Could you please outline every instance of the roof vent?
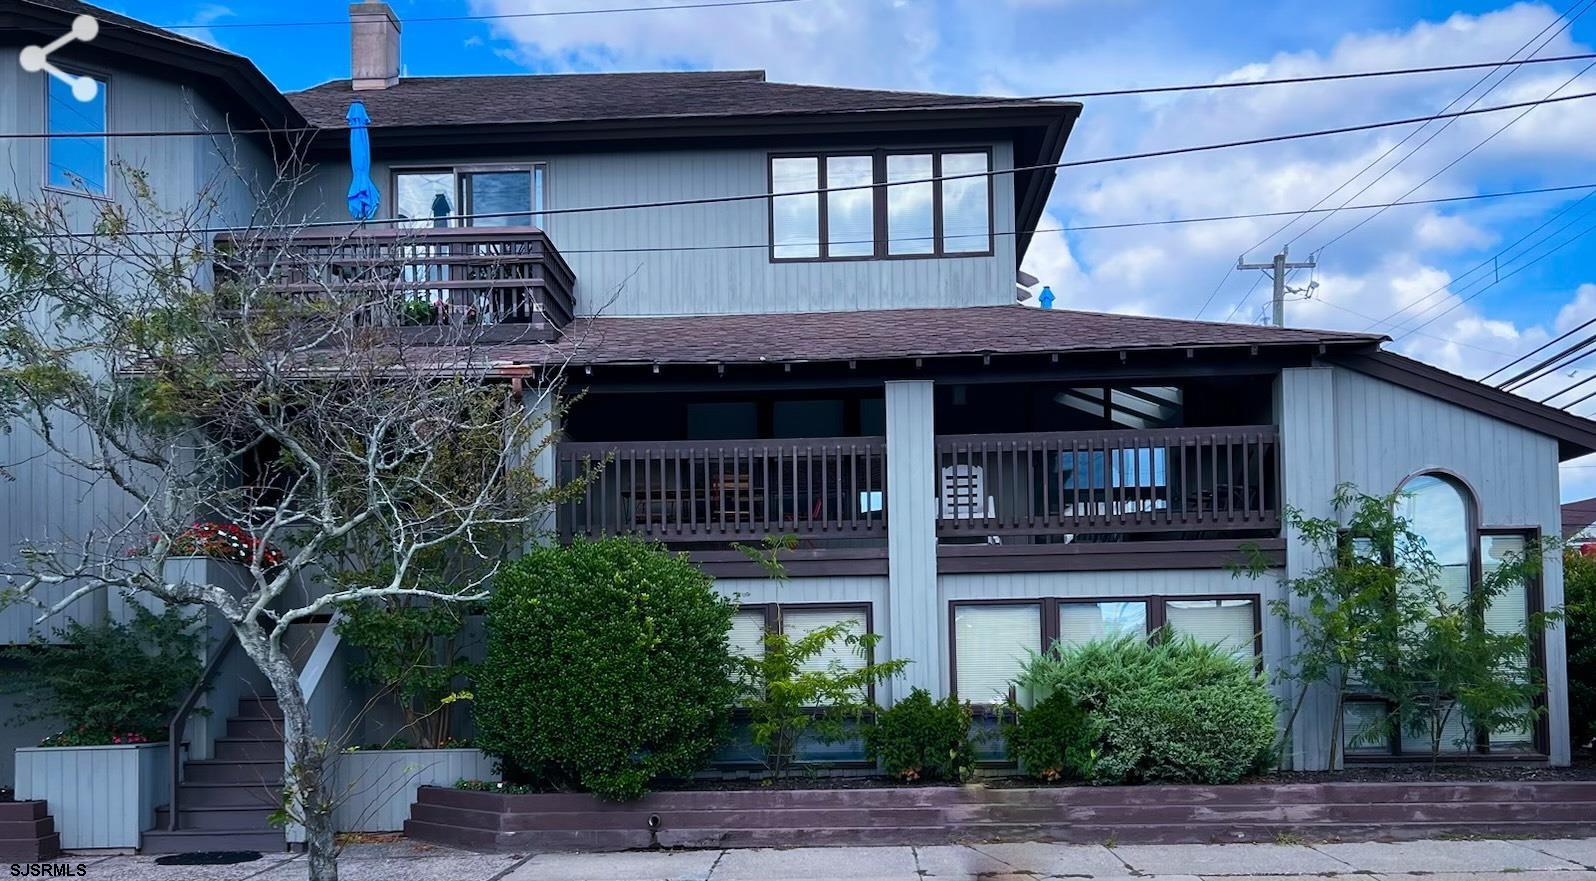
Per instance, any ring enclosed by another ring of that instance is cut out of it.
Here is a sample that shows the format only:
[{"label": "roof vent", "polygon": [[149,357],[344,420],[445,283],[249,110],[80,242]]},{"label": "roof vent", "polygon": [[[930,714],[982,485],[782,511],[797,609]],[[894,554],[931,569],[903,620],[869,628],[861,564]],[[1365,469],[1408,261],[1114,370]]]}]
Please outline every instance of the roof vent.
[{"label": "roof vent", "polygon": [[397,84],[400,72],[401,34],[401,22],[388,4],[383,2],[351,3],[349,10],[351,25],[351,85],[354,90],[382,90]]}]

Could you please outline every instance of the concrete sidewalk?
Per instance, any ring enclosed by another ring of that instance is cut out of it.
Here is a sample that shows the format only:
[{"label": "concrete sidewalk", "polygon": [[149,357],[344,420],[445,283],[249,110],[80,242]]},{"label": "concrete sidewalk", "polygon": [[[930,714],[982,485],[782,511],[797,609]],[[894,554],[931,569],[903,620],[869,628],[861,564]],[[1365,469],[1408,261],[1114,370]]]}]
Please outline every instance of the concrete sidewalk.
[{"label": "concrete sidewalk", "polygon": [[[958,846],[750,849],[590,854],[481,855],[403,842],[350,846],[339,864],[342,881],[411,881],[417,879],[488,881],[922,881],[927,878],[954,881],[1066,878],[1161,881],[1231,881],[1361,875],[1372,881],[1596,881],[1596,838],[1552,840],[1446,840],[1397,843],[1268,844],[1117,846],[1017,843]],[[159,866],[147,855],[61,860],[88,863],[83,878],[123,881],[298,881],[307,877],[302,856],[279,854],[248,863],[221,867]]]}]

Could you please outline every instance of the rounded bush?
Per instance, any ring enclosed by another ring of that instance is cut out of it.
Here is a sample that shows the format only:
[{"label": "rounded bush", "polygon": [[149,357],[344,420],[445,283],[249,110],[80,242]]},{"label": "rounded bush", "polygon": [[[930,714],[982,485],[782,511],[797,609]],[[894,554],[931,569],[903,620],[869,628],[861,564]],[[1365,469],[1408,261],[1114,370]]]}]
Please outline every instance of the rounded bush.
[{"label": "rounded bush", "polygon": [[971,712],[969,707],[951,696],[941,701],[933,701],[925,689],[915,688],[910,695],[889,708],[878,712],[876,724],[866,730],[865,739],[869,758],[879,761],[887,775],[909,782],[941,780],[962,781],[973,772],[975,758],[970,739]]},{"label": "rounded bush", "polygon": [[1003,730],[1010,757],[1017,762],[1026,774],[1046,782],[1056,782],[1066,779],[1085,779],[1092,774],[1095,762],[1095,729],[1086,713],[1065,694],[1055,692],[1028,709],[1018,710],[1013,724],[1005,725]]},{"label": "rounded bush", "polygon": [[1151,642],[1136,636],[1094,642],[1034,658],[1023,679],[1038,694],[1062,693],[1088,713],[1096,732],[1098,756],[1091,777],[1098,783],[1168,782],[1213,784],[1233,782],[1265,765],[1276,737],[1276,702],[1250,657],[1244,659],[1187,637],[1167,637]]},{"label": "rounded bush", "polygon": [[739,692],[727,639],[735,606],[712,590],[712,580],[681,556],[638,540],[619,538],[538,549],[509,565],[497,580],[487,613],[487,654],[476,678],[477,745],[499,758],[510,782],[550,789],[584,789],[610,800],[638,799],[655,778],[687,776],[702,767],[725,733],[730,709]]}]

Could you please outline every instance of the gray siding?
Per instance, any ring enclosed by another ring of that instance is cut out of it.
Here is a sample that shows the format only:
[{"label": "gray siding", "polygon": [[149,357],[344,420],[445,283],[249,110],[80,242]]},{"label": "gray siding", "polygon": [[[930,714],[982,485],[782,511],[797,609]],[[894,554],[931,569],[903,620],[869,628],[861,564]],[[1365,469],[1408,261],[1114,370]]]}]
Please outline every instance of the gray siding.
[{"label": "gray siding", "polygon": [[47,801],[64,849],[115,848],[138,848],[141,832],[154,826],[156,806],[168,803],[170,787],[166,744],[135,746],[108,746],[18,750],[16,796],[23,800],[40,799]]},{"label": "gray siding", "polygon": [[[927,306],[963,306],[1013,303],[1015,275],[1012,176],[993,176],[995,255],[988,257],[774,264],[768,259],[768,202],[760,200],[613,212],[549,215],[544,225],[578,277],[577,298],[580,312],[619,315],[793,312]],[[559,155],[547,158],[546,208],[554,209],[768,193],[767,149],[740,149]],[[296,216],[331,221],[348,219],[344,204],[348,171],[331,164],[322,167],[296,198]],[[391,210],[393,167],[419,164],[384,162],[379,154],[372,173],[383,193],[386,212]],[[996,169],[1012,168],[1012,148],[1007,142],[992,144]],[[721,250],[649,250],[708,245],[755,246]],[[542,157],[526,156],[499,160],[530,162]],[[434,165],[455,165],[443,156]]]},{"label": "gray siding", "polygon": [[904,657],[913,658],[898,695],[919,687],[939,696],[944,657],[937,624],[939,615],[935,586],[937,580],[936,537],[936,472],[933,383],[929,381],[896,381],[886,383],[888,540],[890,581],[888,607],[891,617],[885,629]]},{"label": "gray siding", "polygon": [[425,785],[452,787],[460,780],[499,781],[495,760],[474,749],[442,749],[438,750],[379,750],[348,752],[338,756],[335,768],[335,798],[334,823],[338,832],[399,832],[409,818],[418,787]]},{"label": "gray siding", "polygon": [[[0,481],[0,521],[0,552],[10,558],[23,540],[74,543],[87,532],[124,522],[134,509],[128,497],[106,481],[88,482],[60,458],[46,453],[39,438],[24,425],[0,436],[0,461],[24,464],[11,469],[16,480]],[[194,211],[193,224],[203,226],[237,223],[250,216],[261,182],[270,179],[271,162],[260,146],[250,141],[221,138],[153,138],[113,140],[108,156],[146,174],[148,183],[161,207]],[[182,85],[123,70],[108,71],[107,116],[111,130],[227,128],[223,112]],[[21,72],[14,48],[0,51],[0,131],[44,131],[46,86],[43,76]],[[0,167],[0,193],[31,203],[45,196],[47,141],[7,141]],[[0,644],[26,642],[35,615],[27,608],[0,609]],[[88,197],[47,192],[66,206],[72,222],[88,227],[98,203]],[[80,600],[68,614],[93,621],[107,614],[105,596]],[[134,199],[114,169],[107,180],[110,197],[131,208]],[[141,226],[159,226],[169,221],[153,215],[137,221]],[[87,454],[88,437],[64,431]],[[67,594],[65,588],[42,593],[52,599]]]}]

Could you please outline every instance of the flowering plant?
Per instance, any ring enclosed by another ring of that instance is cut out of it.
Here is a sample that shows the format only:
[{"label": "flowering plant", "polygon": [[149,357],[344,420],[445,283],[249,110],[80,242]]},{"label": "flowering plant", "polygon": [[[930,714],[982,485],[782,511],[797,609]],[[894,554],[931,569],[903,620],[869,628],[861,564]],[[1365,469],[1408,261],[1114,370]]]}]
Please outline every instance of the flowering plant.
[{"label": "flowering plant", "polygon": [[40,747],[65,747],[144,744],[152,742],[148,736],[139,732],[109,733],[102,731],[92,731],[86,726],[80,726],[75,729],[62,731],[44,738],[40,743]]},{"label": "flowering plant", "polygon": [[[173,540],[171,554],[178,556],[202,556],[226,560],[246,565],[251,563],[261,542],[243,528],[233,524],[209,522],[198,522],[177,535]],[[262,565],[269,567],[280,565],[284,560],[284,554],[278,549],[269,545],[262,548],[260,556]]]}]

